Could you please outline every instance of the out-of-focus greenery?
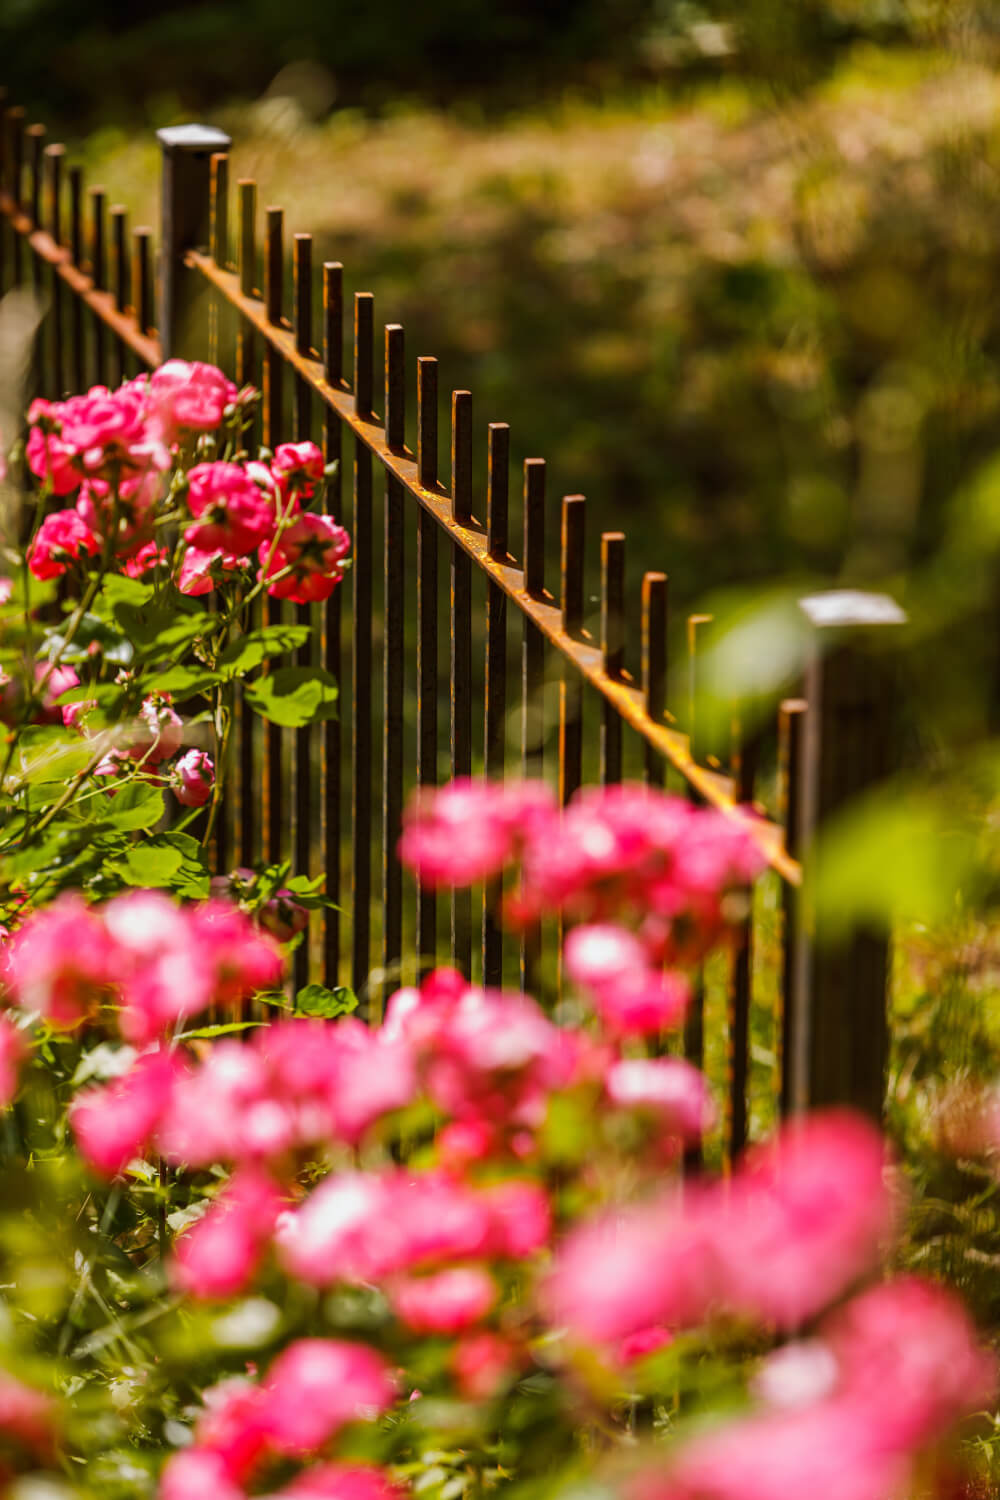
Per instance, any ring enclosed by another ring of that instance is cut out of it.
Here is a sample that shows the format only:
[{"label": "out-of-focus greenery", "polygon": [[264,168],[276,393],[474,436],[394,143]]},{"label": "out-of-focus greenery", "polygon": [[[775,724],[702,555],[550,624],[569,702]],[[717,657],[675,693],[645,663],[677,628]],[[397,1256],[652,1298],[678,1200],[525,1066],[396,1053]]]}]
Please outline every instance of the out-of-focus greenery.
[{"label": "out-of-focus greenery", "polygon": [[[939,545],[952,499],[992,450],[1000,407],[1000,302],[993,293],[1000,226],[1000,90],[985,45],[962,49],[912,41],[891,45],[864,41],[831,50],[827,71],[797,93],[777,96],[753,70],[734,66],[677,89],[660,82],[596,98],[565,91],[496,121],[402,103],[375,115],[344,107],[312,119],[307,76],[294,68],[253,104],[217,108],[212,116],[234,133],[233,175],[257,176],[263,201],[284,203],[289,230],[311,229],[319,256],[343,259],[349,287],[375,290],[379,317],[406,323],[410,352],[439,354],[443,389],[472,388],[479,421],[510,420],[516,456],[541,453],[551,459],[554,491],[585,489],[594,505],[593,527],[623,525],[636,542],[632,560],[667,566],[675,597],[693,599],[708,586],[787,574],[864,582],[898,574]],[[106,126],[85,143],[89,165],[142,222],[156,222],[157,159],[152,133]],[[179,115],[177,101],[163,103],[158,122]]]}]

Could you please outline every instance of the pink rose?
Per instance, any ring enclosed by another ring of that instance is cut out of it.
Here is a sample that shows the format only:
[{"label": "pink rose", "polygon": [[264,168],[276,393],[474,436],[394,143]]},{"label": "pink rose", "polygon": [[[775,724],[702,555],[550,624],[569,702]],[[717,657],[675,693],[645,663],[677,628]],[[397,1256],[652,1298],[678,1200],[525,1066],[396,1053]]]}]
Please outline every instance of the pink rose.
[{"label": "pink rose", "polygon": [[469,1332],[456,1343],[450,1357],[450,1366],[460,1393],[467,1399],[478,1402],[491,1399],[521,1365],[522,1357],[511,1341],[489,1330]]},{"label": "pink rose", "polygon": [[307,501],[314,495],[316,485],[324,478],[325,463],[322,452],[316,444],[310,441],[278,445],[270,468],[284,491],[288,493],[293,491]]},{"label": "pink rose", "polygon": [[35,668],[35,677],[36,685],[42,685],[42,700],[36,715],[36,722],[45,723],[58,723],[63,720],[67,709],[59,704],[59,700],[63,695],[79,686],[79,677],[73,667],[52,667],[48,662],[37,662]]},{"label": "pink rose", "polygon": [[567,974],[576,983],[591,993],[604,1024],[613,1035],[621,1037],[650,1035],[677,1025],[683,1020],[689,997],[688,983],[678,974],[664,974],[651,966],[642,944],[633,934],[611,923],[576,927],[565,940],[564,953]]},{"label": "pink rose", "polygon": [[178,802],[183,806],[194,807],[203,806],[211,797],[215,779],[214,763],[206,753],[198,749],[191,749],[176,761],[170,773],[170,785]]},{"label": "pink rose", "polygon": [[80,1152],[95,1170],[106,1177],[114,1177],[146,1149],[167,1106],[182,1066],[168,1051],[158,1049],[140,1056],[124,1076],[105,1086],[84,1091],[76,1097],[70,1107],[69,1118]]},{"label": "pink rose", "polygon": [[401,1279],[389,1288],[389,1299],[399,1318],[416,1334],[427,1335],[439,1334],[452,1335],[465,1331],[481,1321],[488,1313],[496,1301],[497,1289],[492,1277],[480,1267],[454,1267],[426,1276]]},{"label": "pink rose", "polygon": [[401,1500],[405,1492],[383,1471],[372,1465],[362,1464],[326,1463],[304,1470],[273,1496],[271,1500]]},{"label": "pink rose", "polygon": [[202,552],[212,552],[218,549],[234,555],[242,555],[263,544],[273,531],[274,517],[266,498],[241,465],[235,463],[216,461],[197,465],[189,471],[188,506],[196,521],[183,533],[187,542]]},{"label": "pink rose", "polygon": [[205,363],[170,359],[151,374],[148,387],[149,422],[164,443],[171,445],[191,435],[215,430],[222,424],[226,407],[237,401],[237,388],[218,368]]},{"label": "pink rose", "polygon": [[63,893],[50,905],[32,914],[17,932],[11,945],[10,982],[17,1003],[26,1010],[36,1011],[56,1026],[75,1026],[101,999],[115,979],[114,951],[99,915],[75,893]]},{"label": "pink rose", "polygon": [[358,1420],[371,1421],[391,1407],[396,1394],[388,1365],[380,1355],[365,1345],[325,1338],[304,1338],[293,1343],[271,1364],[264,1386],[266,1393],[262,1422],[268,1444],[275,1452],[300,1459],[320,1450],[344,1425]]},{"label": "pink rose", "polygon": [[698,1140],[714,1122],[715,1110],[705,1075],[680,1057],[620,1059],[611,1066],[606,1075],[605,1086],[608,1098],[618,1108],[645,1112],[654,1117],[665,1131],[691,1142]]},{"label": "pink rose", "polygon": [[156,541],[148,541],[137,548],[135,552],[124,561],[122,570],[127,577],[140,578],[157,567],[166,567],[169,562],[169,555],[166,548],[157,546]]},{"label": "pink rose", "polygon": [[51,1397],[4,1372],[0,1372],[0,1433],[24,1446],[45,1466],[51,1461],[58,1429],[57,1412],[55,1404]]},{"label": "pink rose", "polygon": [[169,458],[162,446],[146,428],[143,397],[134,386],[126,385],[113,392],[97,385],[84,395],[72,397],[61,405],[59,416],[61,441],[71,452],[74,464],[87,476],[98,477],[114,485],[130,475],[143,473],[150,468],[165,469],[169,467]]},{"label": "pink rose", "polygon": [[515,855],[528,835],[537,830],[540,837],[557,837],[554,827],[557,810],[554,794],[542,783],[514,782],[499,785],[458,777],[444,787],[417,792],[405,812],[399,850],[400,859],[426,882],[436,885],[465,886],[497,874]]},{"label": "pink rose", "polygon": [[192,1447],[173,1454],[163,1469],[156,1500],[246,1500],[245,1491],[229,1476],[223,1457],[210,1449]]},{"label": "pink rose", "polygon": [[73,492],[80,484],[82,475],[72,462],[72,451],[54,431],[45,431],[33,426],[28,437],[26,447],[26,458],[31,472],[45,483],[50,491],[57,496],[64,496]]},{"label": "pink rose", "polygon": [[829,1320],[822,1333],[840,1368],[843,1395],[876,1420],[882,1439],[894,1448],[920,1447],[943,1438],[968,1414],[991,1407],[997,1388],[997,1358],[980,1344],[966,1309],[952,1290],[916,1276],[903,1276],[874,1287],[851,1300]]},{"label": "pink rose", "polygon": [[100,539],[73,509],[52,513],[44,519],[28,550],[28,565],[33,575],[41,581],[61,576],[74,564],[85,556],[98,554],[101,549]]},{"label": "pink rose", "polygon": [[25,1047],[21,1033],[8,1016],[0,1014],[0,1109],[5,1108],[13,1100],[18,1084],[19,1065],[25,1053]]},{"label": "pink rose", "polygon": [[343,576],[343,562],[350,552],[350,536],[330,517],[306,512],[297,516],[281,533],[273,547],[265,542],[257,549],[263,577],[270,579],[287,568],[293,569],[288,575],[268,585],[268,594],[303,604],[327,599]]},{"label": "pink rose", "polygon": [[203,1216],[178,1239],[170,1272],[172,1284],[179,1290],[199,1299],[228,1298],[244,1289],[256,1271],[282,1207],[282,1194],[276,1183],[258,1168],[243,1167],[237,1172]]},{"label": "pink rose", "polygon": [[189,596],[198,596],[212,593],[217,582],[222,581],[224,574],[250,564],[249,560],[218,548],[211,551],[204,551],[195,546],[188,546],[183,555],[177,578],[177,586],[180,592]]}]

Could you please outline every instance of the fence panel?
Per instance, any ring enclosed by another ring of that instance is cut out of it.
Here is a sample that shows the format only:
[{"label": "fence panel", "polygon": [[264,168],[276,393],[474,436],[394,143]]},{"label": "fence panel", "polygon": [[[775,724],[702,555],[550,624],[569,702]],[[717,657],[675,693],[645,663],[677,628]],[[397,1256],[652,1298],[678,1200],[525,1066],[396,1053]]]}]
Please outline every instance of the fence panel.
[{"label": "fence panel", "polygon": [[[349,621],[340,589],[322,607],[298,606],[298,619],[314,627],[299,663],[320,663],[338,679],[346,702],[340,720],[296,732],[263,725],[237,702],[233,785],[213,844],[218,862],[290,859],[295,873],[325,872],[327,892],[339,905],[297,957],[295,979],[364,985],[378,955],[367,1008],[376,1017],[408,953],[420,967],[445,958],[488,983],[531,982],[557,960],[547,932],[529,931],[513,942],[497,925],[493,890],[484,890],[476,945],[471,893],[453,892],[448,911],[425,886],[404,883],[394,849],[406,793],[449,776],[549,773],[566,803],[591,765],[603,784],[619,782],[634,764],[647,785],[683,785],[691,798],[745,821],[781,884],[779,1051],[774,1087],[783,1111],[835,1100],[879,1111],[885,1058],[887,935],[858,932],[833,951],[814,942],[814,918],[800,894],[802,863],[819,826],[850,798],[892,769],[890,697],[876,642],[898,630],[903,614],[882,596],[830,593],[802,601],[815,646],[804,698],[785,701],[777,718],[778,789],[773,816],[754,803],[763,739],[734,727],[730,747],[707,746],[695,715],[705,615],[687,620],[687,703],[669,703],[667,574],[647,570],[638,603],[639,670],[626,662],[625,536],[616,530],[600,536],[600,612],[592,623],[587,611],[585,499],[573,494],[559,501],[558,594],[553,594],[544,460],[523,463],[523,556],[512,556],[509,517],[510,431],[497,421],[486,427],[486,489],[477,502],[473,481],[475,433],[470,392],[450,393],[450,484],[438,477],[438,363],[426,355],[416,360],[416,452],[404,442],[409,378],[402,327],[386,326],[384,416],[375,410],[375,308],[369,292],[353,300],[353,380],[343,378],[344,288],[340,262],[322,265],[320,337],[313,334],[314,276],[310,236],[294,236],[292,316],[286,315],[284,223],[281,209],[269,207],[260,263],[256,183],[241,179],[230,216],[227,136],[196,125],[160,131],[164,165],[158,339],[153,332],[153,253],[148,229],[128,233],[124,210],[112,208],[111,262],[104,193],[84,190],[81,173],[12,107],[5,112],[0,173],[0,289],[31,285],[47,305],[37,389],[54,397],[90,378],[111,379],[169,356],[214,357],[263,390],[261,435],[266,442],[319,437],[328,461],[349,460],[353,551]],[[725,1152],[739,1152],[749,1135],[750,1023],[759,954],[749,902],[723,986],[727,1090]],[[708,974],[698,983],[684,1041],[689,1057],[703,1058],[714,982]],[[338,515],[347,497],[339,470],[327,501]],[[556,731],[555,764],[546,764],[548,731]],[[47,163],[48,205],[43,223],[43,164]],[[268,600],[268,619],[281,618],[281,602]],[[512,713],[518,718],[517,745],[508,744]],[[509,651],[516,625],[520,661]]]}]

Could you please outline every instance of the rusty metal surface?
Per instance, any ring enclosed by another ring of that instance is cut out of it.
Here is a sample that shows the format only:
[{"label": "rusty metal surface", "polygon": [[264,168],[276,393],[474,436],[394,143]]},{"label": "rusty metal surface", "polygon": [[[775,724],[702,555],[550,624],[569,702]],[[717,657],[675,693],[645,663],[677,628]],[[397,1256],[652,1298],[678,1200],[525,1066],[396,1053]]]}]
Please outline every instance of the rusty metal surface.
[{"label": "rusty metal surface", "polygon": [[801,866],[785,849],[783,828],[767,819],[748,815],[737,801],[733,778],[694,762],[687,735],[647,716],[645,692],[625,674],[612,678],[605,669],[601,646],[585,629],[571,637],[563,628],[562,611],[551,595],[532,596],[525,587],[523,572],[512,557],[492,557],[485,528],[471,518],[467,523],[453,519],[451,499],[442,486],[424,487],[415,456],[406,448],[390,449],[383,427],[371,411],[355,411],[355,397],[345,382],[327,380],[320,360],[297,351],[294,333],[287,325],[269,323],[263,302],[241,292],[238,276],[217,266],[209,255],[189,251],[186,262],[229,300],[241,316],[338,417],[356,438],[441,526],[452,543],[479,566],[492,584],[515,603],[518,609],[640,736],[681,775],[702,800],[746,824],[771,867],[793,884],[801,883]]},{"label": "rusty metal surface", "polygon": [[20,240],[25,242],[38,260],[49,264],[74,295],[147,367],[152,368],[161,362],[160,346],[157,339],[140,331],[132,314],[118,309],[114,294],[96,289],[93,280],[73,264],[71,250],[58,244],[47,231],[33,227],[31,219],[21,211],[6,192],[0,191],[0,213],[5,217]]}]

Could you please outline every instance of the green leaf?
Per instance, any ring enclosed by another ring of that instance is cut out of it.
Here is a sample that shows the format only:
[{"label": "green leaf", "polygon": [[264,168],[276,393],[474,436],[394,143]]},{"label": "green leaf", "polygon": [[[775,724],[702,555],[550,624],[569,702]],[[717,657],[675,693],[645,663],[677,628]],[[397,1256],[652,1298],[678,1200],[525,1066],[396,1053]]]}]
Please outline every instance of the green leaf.
[{"label": "green leaf", "polygon": [[182,833],[166,833],[152,836],[126,850],[124,855],[110,863],[110,868],[128,885],[169,889],[178,895],[194,899],[205,899],[209,893],[210,874],[204,862],[203,850],[194,838]]},{"label": "green leaf", "polygon": [[116,792],[102,820],[118,832],[124,832],[153,827],[159,822],[164,813],[164,800],[161,790],[145,781],[136,780]]},{"label": "green leaf", "polygon": [[93,747],[77,737],[71,737],[61,730],[52,730],[40,733],[24,730],[21,736],[21,779],[30,784],[61,780],[65,783],[86,766],[93,757]]},{"label": "green leaf", "polygon": [[250,1029],[257,1028],[267,1023],[256,1021],[235,1022],[215,1024],[183,1032],[175,1039],[179,1041],[192,1040],[211,1039],[219,1036],[241,1032]]},{"label": "green leaf", "polygon": [[177,875],[171,884],[176,894],[189,899],[207,899],[210,892],[210,872],[205,861],[205,853],[198,841],[190,835],[183,833],[168,833],[160,836],[166,844],[180,853],[182,862]]},{"label": "green leaf", "polygon": [[128,604],[140,608],[146,604],[153,598],[155,590],[153,585],[123,575],[108,573],[102,584],[99,597],[110,606],[112,611],[121,604]]},{"label": "green leaf", "polygon": [[336,680],[324,669],[309,667],[284,667],[261,678],[245,689],[245,697],[262,717],[283,727],[300,728],[317,721],[335,717],[338,691]]},{"label": "green leaf", "polygon": [[219,659],[220,670],[225,678],[242,676],[262,664],[265,660],[296,648],[305,643],[311,634],[310,627],[303,625],[271,624],[250,632],[231,642]]},{"label": "green leaf", "polygon": [[143,688],[147,693],[170,694],[176,702],[180,702],[193,696],[206,693],[210,687],[221,680],[220,675],[205,668],[193,668],[180,665],[175,665],[165,671],[143,679]]},{"label": "green leaf", "polygon": [[350,1014],[358,1008],[358,997],[348,987],[340,986],[330,989],[318,984],[310,984],[298,991],[295,1000],[294,1013],[298,1015],[328,1019]]},{"label": "green leaf", "polygon": [[212,614],[200,610],[177,619],[176,612],[171,612],[171,622],[158,632],[155,643],[157,650],[171,650],[176,647],[208,635],[217,623]]},{"label": "green leaf", "polygon": [[114,861],[114,867],[127,884],[143,887],[169,888],[181,868],[183,857],[180,852],[159,840],[153,839],[134,846],[127,851],[123,859]]}]

